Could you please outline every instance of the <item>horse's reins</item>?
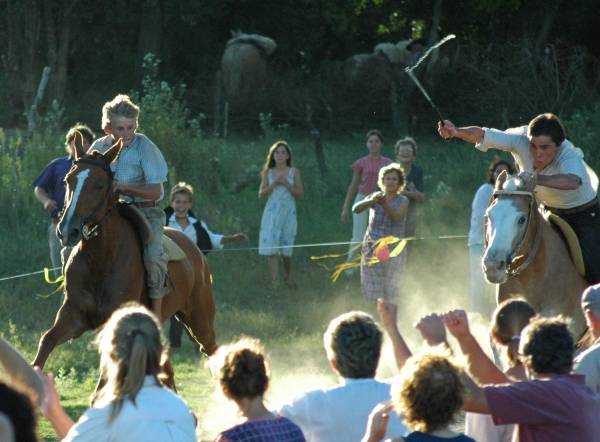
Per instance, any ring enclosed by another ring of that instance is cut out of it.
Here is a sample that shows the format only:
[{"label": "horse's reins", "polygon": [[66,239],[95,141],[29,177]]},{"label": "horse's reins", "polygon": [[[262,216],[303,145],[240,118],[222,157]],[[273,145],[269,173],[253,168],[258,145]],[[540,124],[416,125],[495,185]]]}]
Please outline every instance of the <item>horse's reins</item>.
[{"label": "horse's reins", "polygon": [[[506,273],[512,276],[516,276],[529,266],[533,260],[538,250],[541,239],[539,224],[534,222],[534,205],[535,198],[532,192],[525,191],[495,190],[492,197],[494,199],[505,194],[506,196],[517,195],[529,197],[529,215],[526,227],[525,234],[509,257],[507,263]],[[523,261],[514,266],[513,264],[524,257]],[[531,242],[529,250],[525,247]],[[487,237],[486,239],[486,248],[487,246]]]},{"label": "horse's reins", "polygon": [[111,212],[113,208],[109,208],[104,214],[93,226],[89,227],[88,226],[102,208],[105,200],[108,200],[108,196],[113,184],[114,175],[109,166],[104,162],[90,158],[82,157],[74,161],[75,165],[81,164],[86,164],[101,168],[108,175],[107,196],[104,200],[101,200],[94,210],[82,221],[82,235],[84,240],[88,240],[98,235],[98,229],[100,225],[108,216]]}]

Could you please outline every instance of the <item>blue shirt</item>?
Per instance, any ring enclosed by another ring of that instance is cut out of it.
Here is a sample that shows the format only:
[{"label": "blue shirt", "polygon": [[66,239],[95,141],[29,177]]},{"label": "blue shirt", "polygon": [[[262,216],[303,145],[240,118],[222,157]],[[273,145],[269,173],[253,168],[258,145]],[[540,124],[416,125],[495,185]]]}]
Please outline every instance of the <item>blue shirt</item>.
[{"label": "blue shirt", "polygon": [[73,161],[71,157],[68,156],[55,159],[48,164],[33,183],[33,187],[39,187],[45,191],[51,199],[57,202],[57,209],[53,211],[50,215],[52,218],[56,218],[64,206],[64,202],[66,190],[64,179],[66,175],[72,167]]}]

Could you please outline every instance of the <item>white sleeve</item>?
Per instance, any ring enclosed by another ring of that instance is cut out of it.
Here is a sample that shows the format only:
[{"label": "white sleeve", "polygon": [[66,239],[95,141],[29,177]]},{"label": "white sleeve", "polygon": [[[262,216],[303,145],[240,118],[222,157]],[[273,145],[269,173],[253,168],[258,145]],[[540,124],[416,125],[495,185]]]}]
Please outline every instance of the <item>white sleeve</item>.
[{"label": "white sleeve", "polygon": [[201,221],[201,225],[206,231],[209,236],[213,249],[221,249],[223,248],[222,239],[224,235],[222,234],[218,234],[211,231],[207,226],[205,222]]}]

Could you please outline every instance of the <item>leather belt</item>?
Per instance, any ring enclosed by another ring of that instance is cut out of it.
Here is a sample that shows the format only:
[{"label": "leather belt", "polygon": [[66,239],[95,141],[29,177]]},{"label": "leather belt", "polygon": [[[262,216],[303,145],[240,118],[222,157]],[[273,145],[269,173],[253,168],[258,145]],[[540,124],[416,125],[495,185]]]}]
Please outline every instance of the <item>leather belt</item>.
[{"label": "leather belt", "polygon": [[558,208],[546,207],[550,211],[558,215],[569,215],[578,213],[583,212],[598,205],[598,198],[596,197],[589,202],[579,206],[573,208],[563,209]]},{"label": "leather belt", "polygon": [[156,206],[156,201],[141,201],[137,202],[132,203],[138,207],[145,208],[157,207]]}]

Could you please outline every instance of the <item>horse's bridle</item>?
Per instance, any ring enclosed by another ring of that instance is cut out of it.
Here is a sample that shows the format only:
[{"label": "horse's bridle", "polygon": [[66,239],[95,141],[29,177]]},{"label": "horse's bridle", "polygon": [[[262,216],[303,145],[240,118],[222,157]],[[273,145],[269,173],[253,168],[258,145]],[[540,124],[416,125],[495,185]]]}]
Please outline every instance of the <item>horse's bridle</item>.
[{"label": "horse's bridle", "polygon": [[[525,229],[525,233],[507,260],[506,273],[511,276],[516,276],[526,269],[533,260],[539,246],[541,238],[541,230],[539,226],[539,222],[534,222],[535,198],[533,193],[528,191],[506,190],[495,190],[492,197],[492,201],[503,195],[508,196],[524,196],[529,198],[529,206],[528,220]],[[484,239],[486,250],[488,245],[487,234]],[[529,248],[527,246],[531,244]]]},{"label": "horse's bridle", "polygon": [[101,218],[92,225],[91,223],[103,207],[105,201],[108,201],[113,184],[114,179],[114,175],[110,167],[106,162],[85,157],[81,157],[74,161],[74,165],[83,164],[91,165],[102,169],[108,175],[108,183],[105,198],[99,202],[99,203],[89,215],[82,220],[82,235],[84,240],[88,240],[98,235],[98,229],[100,225],[108,216],[112,212],[112,207],[107,210],[106,211]]}]

